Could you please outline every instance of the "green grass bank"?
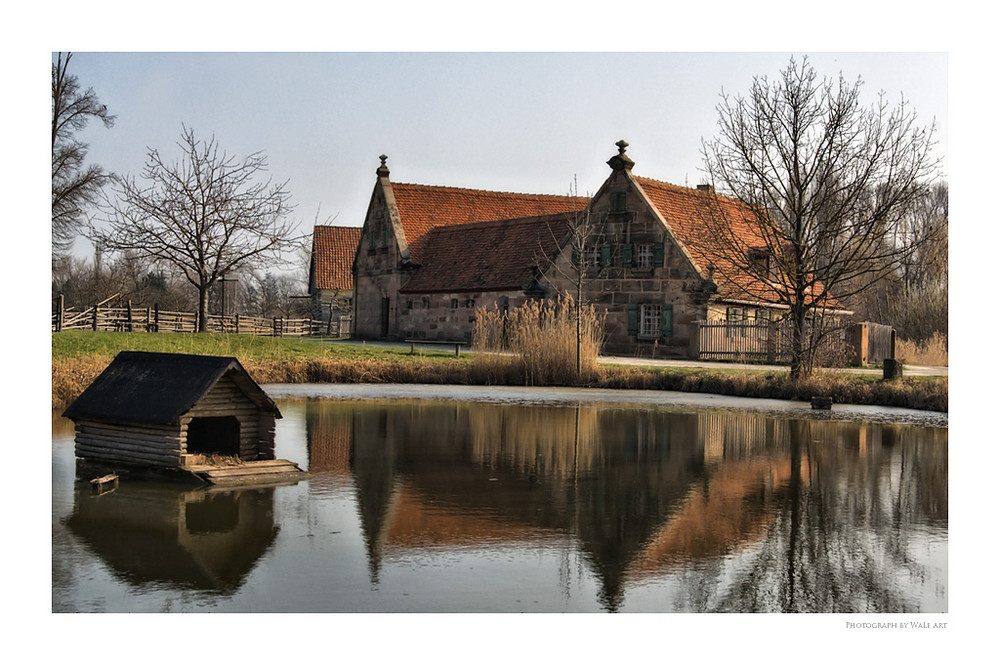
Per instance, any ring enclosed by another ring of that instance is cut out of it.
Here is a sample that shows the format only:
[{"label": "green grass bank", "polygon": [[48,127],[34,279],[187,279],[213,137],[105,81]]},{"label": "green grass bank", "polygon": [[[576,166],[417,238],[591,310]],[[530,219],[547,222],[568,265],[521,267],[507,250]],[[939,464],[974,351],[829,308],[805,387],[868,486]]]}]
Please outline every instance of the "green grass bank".
[{"label": "green grass bank", "polygon": [[[66,407],[107,365],[119,351],[130,350],[237,357],[258,383],[418,383],[472,385],[525,385],[525,372],[512,368],[500,371],[491,363],[474,362],[473,354],[456,355],[445,350],[410,355],[408,349],[333,344],[314,339],[265,337],[217,333],[163,334],[68,331],[52,335],[52,400],[54,410]],[[662,368],[602,366],[578,386],[621,389],[669,390],[738,396],[807,401],[814,395],[829,395],[838,403],[890,406],[948,412],[948,379],[943,377],[910,377],[884,382],[880,377],[820,371],[804,382],[790,383],[786,373],[761,370]]]}]

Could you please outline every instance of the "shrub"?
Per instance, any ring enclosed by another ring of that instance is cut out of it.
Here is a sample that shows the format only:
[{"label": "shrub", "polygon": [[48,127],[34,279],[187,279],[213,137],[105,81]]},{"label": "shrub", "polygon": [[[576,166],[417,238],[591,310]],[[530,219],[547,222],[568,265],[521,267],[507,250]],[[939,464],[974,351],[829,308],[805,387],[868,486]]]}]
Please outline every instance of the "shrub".
[{"label": "shrub", "polygon": [[555,300],[531,301],[509,311],[481,308],[477,312],[473,333],[473,350],[477,351],[473,361],[473,371],[487,383],[509,383],[512,375],[520,375],[525,385],[562,385],[594,382],[600,375],[598,358],[603,339],[603,318],[589,305],[576,303],[572,298],[562,297]]}]

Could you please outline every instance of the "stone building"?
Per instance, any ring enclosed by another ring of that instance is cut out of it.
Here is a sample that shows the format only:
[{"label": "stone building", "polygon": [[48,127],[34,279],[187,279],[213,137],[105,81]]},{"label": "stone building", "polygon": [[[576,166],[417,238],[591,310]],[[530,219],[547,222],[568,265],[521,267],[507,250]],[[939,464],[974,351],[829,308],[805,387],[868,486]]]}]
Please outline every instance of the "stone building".
[{"label": "stone building", "polygon": [[328,324],[336,324],[339,319],[350,315],[353,307],[353,277],[351,269],[361,235],[361,227],[351,227],[316,225],[314,229],[309,278],[309,291],[312,301],[312,319]]},{"label": "stone building", "polygon": [[550,298],[562,293],[574,294],[582,284],[584,299],[606,314],[606,353],[667,357],[698,357],[698,321],[772,320],[782,308],[764,288],[758,289],[734,266],[713,258],[707,218],[721,214],[736,225],[748,213],[732,200],[716,195],[708,185],[687,188],[635,175],[624,141],[618,142],[618,153],[607,162],[612,172],[593,197],[518,194],[390,182],[384,154],[354,260],[355,314],[352,333],[359,338],[470,341],[476,307],[514,308],[529,298]]}]

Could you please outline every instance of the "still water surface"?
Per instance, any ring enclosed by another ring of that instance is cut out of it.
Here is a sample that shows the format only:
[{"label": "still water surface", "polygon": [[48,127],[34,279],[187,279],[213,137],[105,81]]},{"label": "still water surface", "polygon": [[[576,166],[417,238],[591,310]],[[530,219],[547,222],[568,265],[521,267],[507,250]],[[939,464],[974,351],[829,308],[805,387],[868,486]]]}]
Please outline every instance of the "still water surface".
[{"label": "still water surface", "polygon": [[399,399],[387,400],[279,401],[277,455],[310,468],[309,480],[268,489],[210,490],[124,479],[116,491],[98,496],[75,478],[71,422],[56,417],[53,424],[53,610],[59,612],[942,612],[947,611],[947,428],[912,425],[824,421],[753,412],[596,403],[531,404]]}]

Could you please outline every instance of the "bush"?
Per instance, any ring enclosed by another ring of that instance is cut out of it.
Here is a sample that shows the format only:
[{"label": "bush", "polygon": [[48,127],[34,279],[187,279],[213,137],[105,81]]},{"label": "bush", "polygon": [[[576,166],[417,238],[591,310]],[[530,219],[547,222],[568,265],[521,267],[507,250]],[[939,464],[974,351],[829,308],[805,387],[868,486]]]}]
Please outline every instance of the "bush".
[{"label": "bush", "polygon": [[590,305],[575,303],[570,297],[555,300],[531,301],[509,311],[482,308],[477,310],[473,333],[473,350],[478,352],[473,361],[473,371],[487,383],[510,383],[511,376],[521,376],[525,385],[567,385],[596,381],[600,375],[598,359],[603,339],[603,320]]}]

